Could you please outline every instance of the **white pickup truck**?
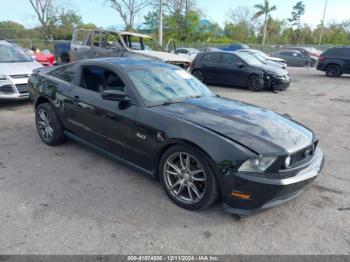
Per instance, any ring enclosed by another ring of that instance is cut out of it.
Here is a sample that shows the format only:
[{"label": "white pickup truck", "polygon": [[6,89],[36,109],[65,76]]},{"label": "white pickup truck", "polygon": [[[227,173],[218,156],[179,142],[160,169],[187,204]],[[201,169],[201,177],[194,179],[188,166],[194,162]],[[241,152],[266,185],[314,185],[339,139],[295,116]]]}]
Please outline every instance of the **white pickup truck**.
[{"label": "white pickup truck", "polygon": [[92,58],[105,57],[139,57],[159,60],[168,63],[174,64],[186,69],[190,66],[190,61],[187,59],[178,55],[163,51],[161,46],[151,37],[147,35],[132,32],[114,31],[97,29],[93,30],[81,29],[75,29],[73,33],[73,37],[71,42],[65,41],[60,41],[55,44],[55,55],[58,62],[66,62]]}]

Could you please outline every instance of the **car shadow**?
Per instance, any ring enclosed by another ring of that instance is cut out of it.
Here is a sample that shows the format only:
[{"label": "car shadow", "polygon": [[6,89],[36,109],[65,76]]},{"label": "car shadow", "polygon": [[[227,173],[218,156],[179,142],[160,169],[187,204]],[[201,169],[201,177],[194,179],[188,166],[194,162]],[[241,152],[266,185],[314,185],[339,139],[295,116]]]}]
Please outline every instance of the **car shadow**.
[{"label": "car shadow", "polygon": [[28,100],[22,100],[18,101],[0,101],[0,110],[4,109],[7,110],[12,110],[14,111],[22,107],[28,106],[30,103],[30,101]]},{"label": "car shadow", "polygon": [[209,84],[208,83],[208,87],[211,88],[222,88],[231,89],[239,91],[245,91],[245,92],[254,94],[255,93],[272,93],[274,92],[270,89],[266,89],[259,91],[253,91],[249,90],[247,87],[236,86],[228,85],[219,84],[221,85]]}]

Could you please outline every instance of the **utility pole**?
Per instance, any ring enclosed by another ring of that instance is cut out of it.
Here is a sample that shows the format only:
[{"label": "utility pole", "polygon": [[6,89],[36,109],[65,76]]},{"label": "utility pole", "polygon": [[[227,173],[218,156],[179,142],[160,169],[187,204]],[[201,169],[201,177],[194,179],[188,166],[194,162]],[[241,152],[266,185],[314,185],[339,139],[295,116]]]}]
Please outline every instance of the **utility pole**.
[{"label": "utility pole", "polygon": [[320,35],[319,37],[319,41],[318,45],[321,45],[322,41],[322,39],[324,28],[325,17],[326,13],[327,5],[328,0],[326,0],[325,3],[324,9],[322,22],[321,27]]},{"label": "utility pole", "polygon": [[163,0],[160,0],[160,4],[159,17],[159,43],[162,47],[163,45],[163,9],[162,11],[163,7]]}]

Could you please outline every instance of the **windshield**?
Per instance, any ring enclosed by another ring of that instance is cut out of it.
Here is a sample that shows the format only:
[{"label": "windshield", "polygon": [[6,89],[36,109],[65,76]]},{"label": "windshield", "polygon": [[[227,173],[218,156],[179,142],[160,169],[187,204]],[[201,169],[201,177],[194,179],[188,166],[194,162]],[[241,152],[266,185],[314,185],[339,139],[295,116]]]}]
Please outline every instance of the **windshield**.
[{"label": "windshield", "polygon": [[256,58],[260,61],[264,63],[267,62],[267,58],[266,60],[262,55],[259,54],[261,53],[247,53],[250,54]]},{"label": "windshield", "polygon": [[256,50],[255,53],[260,55],[262,57],[267,60],[269,59],[269,56],[263,52],[259,50]]},{"label": "windshield", "polygon": [[131,79],[140,95],[147,105],[151,106],[158,105],[169,102],[169,103],[180,102],[188,98],[191,98],[207,96],[214,96],[214,94],[203,84],[189,73],[181,69],[155,66],[156,67],[142,68],[131,68],[127,70],[127,73]]},{"label": "windshield", "polygon": [[32,62],[33,60],[24,50],[15,46],[7,44],[1,44],[0,47],[0,63],[4,63],[23,62]]},{"label": "windshield", "polygon": [[261,65],[262,63],[261,61],[252,55],[247,53],[241,52],[236,52],[237,55],[247,63],[250,65]]},{"label": "windshield", "polygon": [[153,39],[149,37],[143,37],[131,35],[123,35],[123,38],[126,44],[130,49],[137,50],[147,50],[162,51],[162,49],[160,45]]}]

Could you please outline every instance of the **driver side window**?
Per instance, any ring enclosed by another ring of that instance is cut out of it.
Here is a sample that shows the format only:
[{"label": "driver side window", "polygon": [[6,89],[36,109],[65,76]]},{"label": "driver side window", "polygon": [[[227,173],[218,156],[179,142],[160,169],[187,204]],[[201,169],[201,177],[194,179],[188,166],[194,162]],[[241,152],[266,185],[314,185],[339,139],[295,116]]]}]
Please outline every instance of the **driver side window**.
[{"label": "driver side window", "polygon": [[114,72],[108,69],[102,67],[96,66],[83,66],[82,69],[81,74],[80,87],[96,92],[102,92],[108,90],[115,90],[125,92],[125,86],[123,82],[118,75]]}]

